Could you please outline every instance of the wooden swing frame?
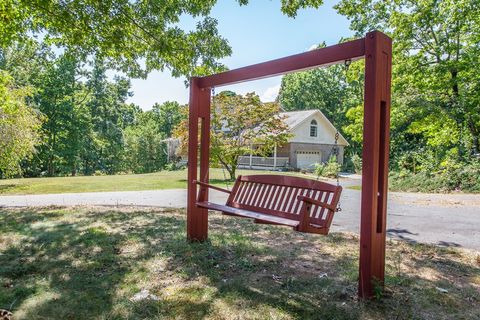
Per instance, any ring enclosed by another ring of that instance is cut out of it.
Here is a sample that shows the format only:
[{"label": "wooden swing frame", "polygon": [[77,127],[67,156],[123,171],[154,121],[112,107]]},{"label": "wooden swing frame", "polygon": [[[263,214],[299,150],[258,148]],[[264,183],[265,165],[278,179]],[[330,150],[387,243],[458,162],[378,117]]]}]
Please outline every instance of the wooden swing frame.
[{"label": "wooden swing frame", "polygon": [[390,119],[392,42],[389,37],[377,30],[366,34],[365,38],[355,40],[278,59],[204,77],[191,77],[190,82],[188,165],[187,234],[188,241],[205,241],[208,237],[208,209],[196,205],[199,188],[204,198],[208,200],[208,188],[203,185],[209,183],[210,114],[211,88],[253,80],[340,63],[346,60],[357,60],[365,57],[364,118],[361,211],[359,276],[358,293],[361,298],[371,298],[374,294],[374,289],[383,286],[385,270],[386,220],[388,181],[389,139]]}]

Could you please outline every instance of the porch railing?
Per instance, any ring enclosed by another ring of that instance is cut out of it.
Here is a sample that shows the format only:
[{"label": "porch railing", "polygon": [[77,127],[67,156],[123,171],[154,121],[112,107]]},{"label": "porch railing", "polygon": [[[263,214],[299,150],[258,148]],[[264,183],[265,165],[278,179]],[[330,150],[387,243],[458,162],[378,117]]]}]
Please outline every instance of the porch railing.
[{"label": "porch railing", "polygon": [[248,167],[266,167],[277,168],[288,167],[289,157],[276,157],[276,160],[274,157],[246,156],[240,156],[239,158],[238,165]]}]

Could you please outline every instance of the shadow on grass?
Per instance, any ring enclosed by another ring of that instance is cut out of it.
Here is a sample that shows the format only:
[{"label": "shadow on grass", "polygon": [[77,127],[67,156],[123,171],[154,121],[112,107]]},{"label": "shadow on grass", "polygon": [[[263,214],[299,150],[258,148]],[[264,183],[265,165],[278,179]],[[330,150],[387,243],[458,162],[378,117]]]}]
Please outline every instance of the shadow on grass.
[{"label": "shadow on grass", "polygon": [[[447,281],[455,269],[473,277],[479,269],[453,260],[409,260],[410,268],[430,268],[439,275],[436,280],[426,281],[419,278],[418,274],[403,274],[395,264],[397,256],[393,256],[387,268],[392,273],[387,276],[387,284],[394,288],[393,294],[380,302],[366,304],[356,301],[356,284],[358,269],[358,242],[355,237],[336,234],[325,237],[296,233],[284,228],[251,224],[249,221],[210,215],[210,240],[203,243],[186,243],[185,238],[185,215],[171,211],[145,210],[69,209],[54,208],[30,210],[0,210],[1,253],[0,258],[0,308],[9,308],[12,304],[16,317],[30,319],[159,318],[200,319],[207,317],[239,319],[247,318],[356,319],[366,317],[381,319],[385,314],[402,319],[418,316],[416,303],[420,301],[427,310],[429,305],[434,305],[433,312],[455,312],[461,309],[457,304],[449,305],[444,296],[436,294],[435,287],[453,287]],[[157,301],[132,302],[128,299],[145,287],[161,298]],[[453,289],[462,298],[478,299],[478,294],[472,285],[464,284]],[[438,255],[437,251],[416,246],[410,249],[413,253]],[[411,295],[416,290],[420,292],[427,290],[427,295]],[[421,280],[425,286],[417,288]]]}]

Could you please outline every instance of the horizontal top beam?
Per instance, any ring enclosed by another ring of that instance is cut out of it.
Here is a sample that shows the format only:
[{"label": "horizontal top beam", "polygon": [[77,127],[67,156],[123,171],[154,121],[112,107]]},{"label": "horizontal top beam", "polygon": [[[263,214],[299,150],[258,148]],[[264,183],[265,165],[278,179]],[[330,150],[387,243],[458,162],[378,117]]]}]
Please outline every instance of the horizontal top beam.
[{"label": "horizontal top beam", "polygon": [[200,88],[208,88],[233,84],[241,82],[254,80],[308,69],[316,67],[332,65],[349,59],[354,60],[361,58],[365,55],[365,38],[351,41],[290,56],[240,68],[212,75],[198,78],[198,83]]}]

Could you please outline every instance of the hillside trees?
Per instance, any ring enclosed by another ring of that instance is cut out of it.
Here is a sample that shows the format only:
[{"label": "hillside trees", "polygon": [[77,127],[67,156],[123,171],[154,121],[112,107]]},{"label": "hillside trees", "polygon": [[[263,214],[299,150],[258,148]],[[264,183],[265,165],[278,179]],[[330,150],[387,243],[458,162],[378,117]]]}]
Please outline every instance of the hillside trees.
[{"label": "hillside trees", "polygon": [[[10,70],[19,81],[14,83],[12,78],[5,76],[10,81],[3,86],[10,97],[15,96],[15,106],[23,100],[24,109],[18,108],[13,110],[31,110],[30,113],[18,113],[19,120],[26,114],[34,115],[43,121],[41,125],[35,121],[36,126],[30,132],[28,126],[24,124],[26,137],[38,131],[37,137],[31,137],[27,142],[33,145],[28,152],[18,152],[27,159],[17,158],[15,167],[9,161],[9,175],[20,174],[20,170],[13,170],[21,167],[24,176],[46,176],[70,175],[111,174],[121,172],[149,172],[162,169],[166,161],[165,147],[162,141],[171,135],[172,129],[181,119],[180,106],[175,101],[155,105],[152,110],[143,111],[137,106],[125,102],[130,95],[130,83],[128,79],[116,76],[111,77],[107,76],[107,65],[102,59],[83,60],[82,56],[72,51],[63,51],[55,53],[47,47],[29,40],[0,50],[0,66],[6,76]],[[1,156],[8,157],[7,148],[3,148]],[[15,130],[23,130],[21,125]]]},{"label": "hillside trees", "polygon": [[185,116],[181,111],[181,107],[178,102],[172,101],[168,101],[160,105],[157,103],[153,105],[152,111],[155,118],[155,122],[157,123],[158,130],[163,133],[166,138],[172,137],[173,132],[175,128],[181,121]]},{"label": "hillside trees", "polygon": [[379,29],[388,33],[393,37],[394,50],[392,120],[392,158],[394,166],[411,171],[421,170],[434,171],[448,168],[449,164],[461,161],[470,161],[473,155],[479,153],[480,121],[480,100],[478,58],[480,51],[480,3],[474,0],[446,1],[421,0],[383,1],[344,0],[337,5],[337,10],[351,20],[351,26],[359,36],[370,30]]},{"label": "hillside trees", "polygon": [[128,168],[134,172],[141,173],[156,171],[160,170],[165,166],[168,161],[167,156],[167,146],[164,140],[172,137],[174,128],[182,121],[186,121],[186,114],[182,112],[182,107],[176,102],[168,101],[161,104],[156,103],[151,110],[146,111],[138,110],[135,114],[135,119],[132,124],[127,127],[125,131],[126,157],[126,164]]},{"label": "hillside trees", "polygon": [[[107,70],[113,69],[131,77],[145,77],[151,70],[170,71],[173,77],[203,75],[226,69],[218,60],[232,53],[227,40],[220,36],[217,27],[217,21],[209,15],[217,0],[205,1],[143,1],[49,0],[45,1],[5,0],[0,5],[0,69],[9,72],[17,86],[33,87],[32,95],[25,95],[25,103],[32,108],[38,108],[45,117],[45,122],[42,127],[43,137],[32,159],[25,159],[22,164],[24,173],[31,176],[48,175],[111,173],[126,170],[125,137],[127,131],[131,142],[140,140],[131,138],[146,127],[155,128],[154,133],[166,138],[172,134],[172,129],[181,118],[178,114],[178,104],[166,104],[161,107],[155,106],[153,113],[148,113],[155,121],[138,120],[139,109],[124,102],[129,95],[129,81],[120,77],[111,81],[105,75]],[[281,9],[284,14],[294,18],[298,10],[309,7],[319,8],[323,0],[281,0]],[[183,18],[192,18],[193,26],[182,24]],[[239,5],[247,5],[249,0],[236,0]]]},{"label": "hillside trees", "polygon": [[[420,0],[383,1],[343,0],[335,7],[339,13],[347,17],[358,37],[364,36],[366,32],[377,29],[389,34],[393,40],[392,100],[391,121],[391,168],[404,174],[423,172],[430,174],[442,174],[473,166],[479,154],[480,124],[480,72],[478,66],[478,57],[480,53],[480,2],[472,0],[449,1]],[[279,97],[281,104],[290,110],[305,107],[321,109],[345,135],[355,153],[359,152],[362,140],[363,122],[363,61],[351,63],[346,84],[336,72],[337,66],[284,76]],[[342,114],[336,115],[334,109],[340,109]]]}]

